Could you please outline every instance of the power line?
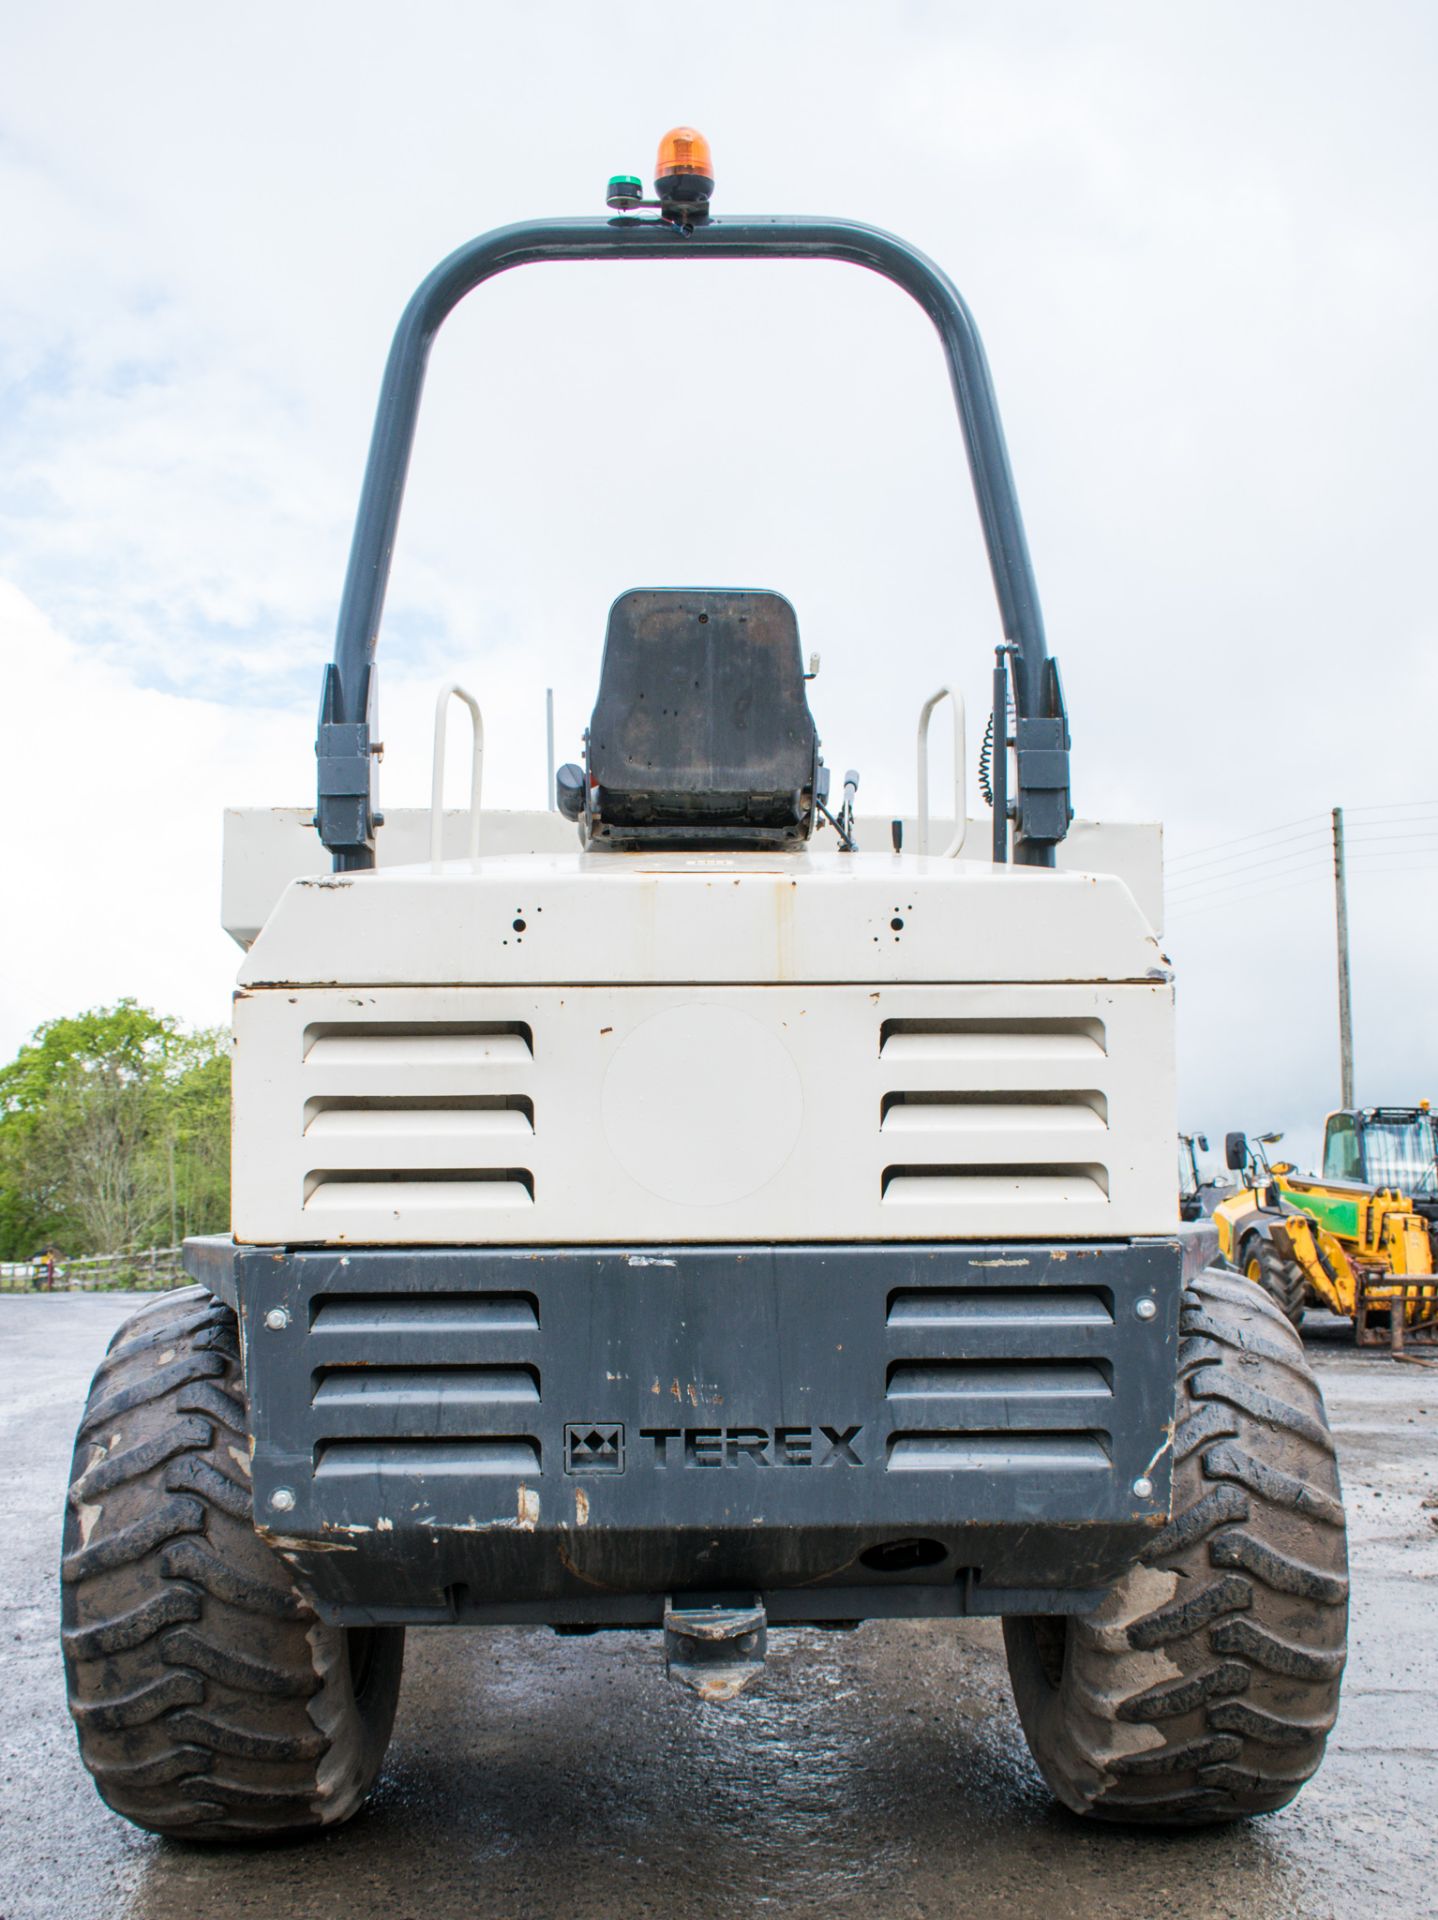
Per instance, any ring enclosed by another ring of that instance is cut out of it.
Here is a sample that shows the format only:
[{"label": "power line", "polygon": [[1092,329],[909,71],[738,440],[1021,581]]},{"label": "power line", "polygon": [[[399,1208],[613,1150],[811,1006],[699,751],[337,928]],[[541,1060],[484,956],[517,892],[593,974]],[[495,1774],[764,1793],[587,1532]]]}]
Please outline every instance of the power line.
[{"label": "power line", "polygon": [[[1264,883],[1247,883],[1234,889],[1226,890],[1229,903],[1259,896],[1265,897],[1301,888],[1311,888],[1313,884],[1312,876],[1271,885]],[[1207,911],[1219,896],[1180,903],[1172,914],[1166,915],[1166,924],[1197,916]]]},{"label": "power line", "polygon": [[1180,875],[1176,879],[1171,890],[1180,891],[1190,888],[1201,888],[1209,884],[1222,881],[1229,876],[1251,872],[1266,868],[1283,867],[1317,861],[1322,864],[1326,859],[1326,849],[1312,848],[1299,852],[1288,852],[1237,864],[1229,863],[1217,872],[1194,875]]},{"label": "power line", "polygon": [[1362,841],[1354,841],[1355,845],[1359,844],[1371,846],[1422,839],[1438,839],[1438,823],[1433,826],[1421,828],[1409,833],[1392,833],[1382,828],[1370,832],[1370,837]]},{"label": "power line", "polygon": [[[1192,897],[1235,884],[1247,884],[1250,878],[1257,883],[1284,878],[1288,874],[1332,872],[1331,860],[1324,849],[1304,854],[1283,856],[1279,860],[1248,863],[1239,867],[1165,885],[1165,891],[1172,897]],[[1365,863],[1393,862],[1413,866],[1427,865],[1438,853],[1438,840],[1431,844],[1405,849],[1370,847],[1348,853],[1349,860]]]},{"label": "power line", "polygon": [[[1275,837],[1284,833],[1294,840],[1318,836],[1329,837],[1332,830],[1326,816],[1309,815],[1264,829],[1256,830],[1172,856],[1165,863],[1172,868],[1223,863],[1209,860],[1210,855],[1224,855],[1229,849],[1258,841],[1286,844]],[[1396,819],[1393,824],[1399,826],[1416,825],[1423,814],[1438,816],[1438,802],[1414,800],[1403,802],[1374,803],[1356,808],[1345,809],[1345,813],[1390,813],[1417,810],[1413,817]],[[1354,831],[1383,830],[1384,821],[1358,822]]]},{"label": "power line", "polygon": [[[1260,896],[1313,887],[1330,871],[1333,826],[1321,817],[1307,816],[1209,844],[1166,863],[1165,912],[1169,921],[1211,912],[1218,914]],[[1375,803],[1346,811],[1377,816],[1349,823],[1349,864],[1357,875],[1381,876],[1430,866],[1438,849],[1438,802],[1416,801]]]},{"label": "power line", "polygon": [[[1256,898],[1303,888],[1315,890],[1318,882],[1326,879],[1331,870],[1325,862],[1323,869],[1311,868],[1286,880],[1282,874],[1229,881],[1218,880],[1210,888],[1179,896],[1166,896],[1165,921],[1169,922],[1239,900]],[[1386,854],[1369,857],[1373,861],[1400,862],[1398,867],[1365,863],[1355,871],[1379,877],[1397,871],[1412,871],[1415,863],[1406,856]],[[1438,865],[1436,857],[1421,863],[1428,869]]]},{"label": "power line", "polygon": [[1275,835],[1293,828],[1303,828],[1303,832],[1292,837],[1303,838],[1317,832],[1327,832],[1327,827],[1321,816],[1309,815],[1301,819],[1280,824],[1270,828],[1241,835],[1196,849],[1189,853],[1174,855],[1168,864],[1175,865],[1199,861],[1206,856],[1249,841],[1271,839]]},{"label": "power line", "polygon": [[[1204,869],[1229,867],[1236,857],[1244,861],[1251,855],[1265,855],[1285,849],[1296,851],[1301,848],[1304,852],[1320,849],[1330,839],[1326,830],[1315,828],[1306,833],[1287,836],[1281,840],[1241,849],[1237,857],[1231,852],[1182,865],[1179,878],[1201,877]],[[1169,867],[1177,867],[1179,862],[1166,862]]]},{"label": "power line", "polygon": [[1217,873],[1242,870],[1246,867],[1278,860],[1309,858],[1326,851],[1326,846],[1322,841],[1315,844],[1302,844],[1296,842],[1275,847],[1258,847],[1246,850],[1237,856],[1230,855],[1221,860],[1205,862],[1202,869],[1184,869],[1175,876],[1179,882],[1200,881],[1215,876],[1206,869],[1213,868]]},{"label": "power line", "polygon": [[1277,873],[1215,880],[1211,886],[1185,893],[1167,893],[1166,899],[1175,909],[1209,901],[1236,890],[1245,890],[1249,888],[1277,887],[1281,883],[1315,883],[1323,878],[1326,867],[1285,868]]},{"label": "power line", "polygon": [[1431,871],[1438,853],[1437,849],[1433,854],[1418,857],[1383,855],[1356,864],[1350,860],[1350,864],[1355,872],[1398,873],[1409,872],[1417,874]]},{"label": "power line", "polygon": [[1186,904],[1191,901],[1212,897],[1233,887],[1273,884],[1290,879],[1318,879],[1328,870],[1327,862],[1319,864],[1294,864],[1270,872],[1237,874],[1232,876],[1214,876],[1204,886],[1185,889],[1166,889],[1166,898],[1174,905]]}]

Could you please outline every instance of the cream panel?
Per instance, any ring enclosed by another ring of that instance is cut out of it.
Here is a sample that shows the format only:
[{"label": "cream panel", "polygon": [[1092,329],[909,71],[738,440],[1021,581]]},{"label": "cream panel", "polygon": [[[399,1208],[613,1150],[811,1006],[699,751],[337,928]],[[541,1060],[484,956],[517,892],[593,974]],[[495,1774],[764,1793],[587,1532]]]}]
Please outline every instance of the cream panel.
[{"label": "cream panel", "polygon": [[[329,873],[331,863],[314,830],[313,806],[229,809],[225,812],[221,915],[224,928],[245,949],[253,943],[290,880]],[[1064,872],[1115,875],[1123,881],[1155,931],[1162,927],[1162,830],[1155,824],[1100,822],[1075,819],[1056,853],[1057,867]],[[481,817],[481,846],[485,857],[573,853],[578,841],[577,828],[556,812],[485,809]],[[376,859],[380,869],[402,868],[428,859],[430,811],[385,805],[385,823],[376,836]],[[861,814],[855,820],[855,836],[862,852],[886,854],[891,846],[891,817]],[[991,820],[970,820],[960,859],[963,864],[987,863],[991,856]],[[447,811],[442,827],[446,858],[459,862],[466,849],[468,813]],[[931,823],[931,843],[938,848],[949,842],[953,823],[936,816]],[[917,849],[917,824],[912,815],[903,820],[905,847]]]},{"label": "cream panel", "polygon": [[242,990],[236,1001],[234,1230],[247,1243],[565,1244],[1108,1236],[1169,1231],[1176,1221],[1171,991],[1167,984],[890,986],[303,989]]},{"label": "cream panel", "polygon": [[812,852],[769,858],[757,855],[626,855],[606,852],[454,861],[438,872],[414,867],[298,879],[289,885],[242,965],[240,985],[327,985],[344,978],[371,987],[421,984],[526,985],[619,981],[635,985],[675,983],[970,981],[1168,980],[1168,963],[1129,889],[1117,878],[906,856]]}]

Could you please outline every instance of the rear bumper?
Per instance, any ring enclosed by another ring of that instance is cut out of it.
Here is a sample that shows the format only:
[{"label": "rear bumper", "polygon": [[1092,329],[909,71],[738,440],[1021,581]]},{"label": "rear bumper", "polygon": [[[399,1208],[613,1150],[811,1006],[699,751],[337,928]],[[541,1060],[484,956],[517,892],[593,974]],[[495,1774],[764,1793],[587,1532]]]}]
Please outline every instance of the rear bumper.
[{"label": "rear bumper", "polygon": [[658,1624],[666,1595],[745,1592],[763,1595],[771,1621],[1062,1610],[1090,1606],[1168,1517],[1182,1236],[1170,1239],[1059,1246],[888,1245],[537,1250],[477,1248],[280,1250],[191,1243],[190,1270],[238,1307],[243,1325],[257,1524],[301,1569],[328,1616],[345,1621],[533,1621],[575,1625]]}]

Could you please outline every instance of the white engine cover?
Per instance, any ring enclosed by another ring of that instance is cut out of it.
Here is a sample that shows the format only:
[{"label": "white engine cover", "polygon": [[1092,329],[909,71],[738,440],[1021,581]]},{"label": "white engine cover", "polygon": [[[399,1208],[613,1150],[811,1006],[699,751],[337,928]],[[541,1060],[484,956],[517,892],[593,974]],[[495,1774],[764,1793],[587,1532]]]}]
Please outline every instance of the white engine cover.
[{"label": "white engine cover", "polygon": [[[234,1234],[249,1244],[615,1244],[1097,1238],[1171,1232],[1175,1222],[1172,986],[1151,930],[1120,880],[872,855],[629,857],[606,854],[480,860],[294,882],[248,956],[236,1005]],[[359,985],[333,985],[337,966]]]}]

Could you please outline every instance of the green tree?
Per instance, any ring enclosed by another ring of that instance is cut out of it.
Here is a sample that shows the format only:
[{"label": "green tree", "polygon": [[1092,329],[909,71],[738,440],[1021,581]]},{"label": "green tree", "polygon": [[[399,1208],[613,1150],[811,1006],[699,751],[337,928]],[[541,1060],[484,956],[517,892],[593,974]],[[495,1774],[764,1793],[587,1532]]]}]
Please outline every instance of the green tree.
[{"label": "green tree", "polygon": [[127,999],[115,1005],[57,1019],[41,1027],[0,1072],[0,1257],[23,1258],[49,1241],[70,1252],[111,1252],[169,1240],[170,1232],[217,1231],[228,1219],[229,1067],[227,1037],[221,1030],[186,1031],[174,1017],[159,1015]]}]

